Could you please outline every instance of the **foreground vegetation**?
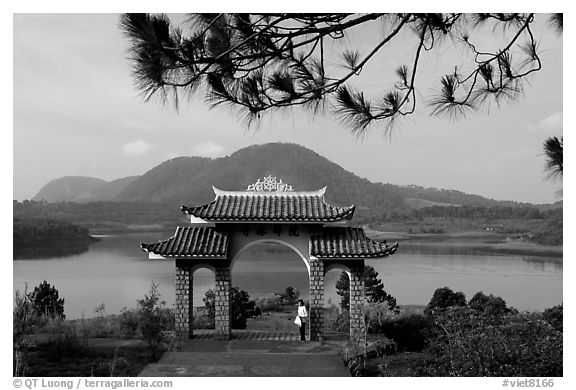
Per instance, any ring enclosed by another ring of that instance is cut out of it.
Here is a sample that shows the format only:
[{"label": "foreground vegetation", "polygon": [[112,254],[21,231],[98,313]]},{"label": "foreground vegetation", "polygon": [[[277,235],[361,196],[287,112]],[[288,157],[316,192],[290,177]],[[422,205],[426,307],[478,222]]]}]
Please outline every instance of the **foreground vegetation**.
[{"label": "foreground vegetation", "polygon": [[[456,293],[446,287],[437,290],[426,308],[422,311],[406,311],[395,313],[383,304],[367,305],[364,309],[369,342],[367,347],[350,344],[344,355],[354,375],[363,376],[517,376],[539,377],[563,375],[563,329],[562,322],[563,306],[559,305],[539,313],[520,312],[507,306],[503,299],[479,292],[467,302],[463,293]],[[327,327],[341,332],[347,330],[347,311],[337,312],[332,311],[327,317]]]},{"label": "foreground vegetation", "polygon": [[[521,376],[546,377],[563,375],[563,305],[552,307],[541,313],[520,312],[508,306],[502,298],[478,292],[468,301],[463,293],[444,287],[436,290],[428,305],[422,309],[391,307],[391,299],[373,299],[384,294],[378,292],[361,309],[366,322],[367,344],[348,343],[342,355],[354,376]],[[154,283],[134,309],[124,308],[119,315],[107,315],[104,304],[95,309],[96,318],[66,321],[64,317],[64,299],[60,298],[55,287],[45,281],[29,293],[16,293],[14,312],[13,358],[15,376],[136,376],[148,363],[157,361],[165,351],[179,350],[174,335],[174,310],[165,307]],[[299,293],[290,286],[284,290],[252,301],[246,292],[235,287],[232,297],[233,316],[232,328],[239,329],[294,331],[292,320]],[[344,340],[349,332],[349,309],[342,303],[325,309],[325,340]],[[198,328],[214,328],[214,296],[209,290],[204,298],[205,308],[195,313],[193,327]]]},{"label": "foreground vegetation", "polygon": [[17,291],[13,314],[13,376],[136,376],[147,364],[158,360],[166,350],[175,349],[173,336],[174,322],[174,313],[161,301],[155,283],[151,287],[150,292],[138,301],[135,309],[124,308],[120,315],[107,316],[103,305],[95,309],[97,317],[86,320],[65,321],[64,312],[64,299],[59,298],[57,290],[45,281],[30,293]]}]

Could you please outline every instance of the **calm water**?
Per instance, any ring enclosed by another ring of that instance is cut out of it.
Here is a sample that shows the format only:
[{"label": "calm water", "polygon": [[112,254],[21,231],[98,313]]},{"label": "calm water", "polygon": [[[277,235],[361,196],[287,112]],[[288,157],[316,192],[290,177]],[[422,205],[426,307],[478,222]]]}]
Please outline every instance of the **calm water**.
[{"label": "calm water", "polygon": [[[427,304],[436,288],[446,286],[465,293],[468,299],[477,291],[500,296],[510,305],[522,310],[541,310],[562,302],[562,264],[545,257],[504,255],[473,251],[463,243],[417,243],[403,242],[395,255],[383,259],[366,261],[378,271],[387,292],[396,297],[399,304]],[[90,245],[87,251],[80,253],[76,250],[44,254],[36,252],[28,258],[14,261],[14,290],[24,290],[26,282],[31,289],[45,279],[56,287],[65,301],[65,312],[68,318],[92,317],[96,306],[104,303],[107,314],[117,313],[124,307],[136,307],[136,301],[148,291],[153,280],[158,285],[163,298],[170,307],[174,302],[174,262],[170,260],[149,260],[139,247],[139,242],[153,242],[169,237],[172,232],[126,234],[104,237],[100,241]],[[300,258],[282,245],[267,244],[253,247],[251,251],[244,251],[232,270],[233,285],[249,292],[253,299],[294,286],[303,298],[308,298],[308,279],[305,265]],[[194,277],[194,306],[203,306],[202,298],[207,290],[214,287],[214,274],[207,270],[198,270]],[[333,270],[326,275],[326,302],[338,302],[335,285],[341,271]]]}]

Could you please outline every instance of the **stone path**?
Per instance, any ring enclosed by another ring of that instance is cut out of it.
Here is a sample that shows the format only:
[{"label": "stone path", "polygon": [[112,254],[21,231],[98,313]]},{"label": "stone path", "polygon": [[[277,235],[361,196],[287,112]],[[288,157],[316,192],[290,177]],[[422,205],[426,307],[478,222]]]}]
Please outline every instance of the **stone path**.
[{"label": "stone path", "polygon": [[184,345],[181,352],[170,352],[165,354],[159,362],[146,366],[139,376],[144,377],[200,377],[204,376],[217,377],[245,377],[268,376],[291,377],[330,377],[351,376],[338,352],[341,347],[342,342],[299,342],[299,334],[287,332],[234,331],[232,340],[215,340],[210,332],[202,331]]}]

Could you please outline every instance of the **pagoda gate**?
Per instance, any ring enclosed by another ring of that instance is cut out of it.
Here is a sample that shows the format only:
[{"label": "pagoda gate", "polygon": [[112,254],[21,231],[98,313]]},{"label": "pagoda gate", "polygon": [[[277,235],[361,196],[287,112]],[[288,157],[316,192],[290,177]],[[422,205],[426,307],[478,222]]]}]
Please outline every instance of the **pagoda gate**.
[{"label": "pagoda gate", "polygon": [[323,333],[324,279],[327,272],[335,268],[343,269],[350,276],[350,339],[361,340],[365,337],[365,324],[360,310],[365,298],[363,274],[365,259],[386,257],[396,252],[398,245],[377,242],[367,238],[362,228],[348,227],[345,222],[352,219],[355,206],[339,207],[324,202],[325,187],[316,191],[294,191],[291,187],[271,175],[251,185],[244,191],[223,191],[213,187],[215,199],[208,204],[192,207],[181,206],[182,211],[190,217],[190,226],[177,227],[175,234],[166,240],[157,243],[141,244],[141,248],[148,253],[150,259],[175,259],[176,274],[175,279],[176,300],[175,317],[177,338],[183,341],[193,336],[193,273],[200,268],[210,268],[215,274],[215,334],[218,339],[231,339],[231,271],[239,254],[252,245],[259,243],[280,243],[292,249],[303,261],[308,271],[309,279],[309,319],[311,340],[318,341]]}]

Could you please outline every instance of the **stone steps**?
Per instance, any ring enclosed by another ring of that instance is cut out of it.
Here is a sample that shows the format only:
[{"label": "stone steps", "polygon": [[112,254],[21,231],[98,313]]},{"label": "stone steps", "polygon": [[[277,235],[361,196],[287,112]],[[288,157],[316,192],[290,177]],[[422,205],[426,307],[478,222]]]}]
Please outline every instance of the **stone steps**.
[{"label": "stone steps", "polygon": [[[243,340],[266,341],[300,341],[300,334],[296,332],[276,331],[265,331],[243,330],[234,330],[232,333],[232,340]],[[203,330],[194,330],[193,336],[193,340],[211,340],[215,339],[214,331],[202,329]]]}]

